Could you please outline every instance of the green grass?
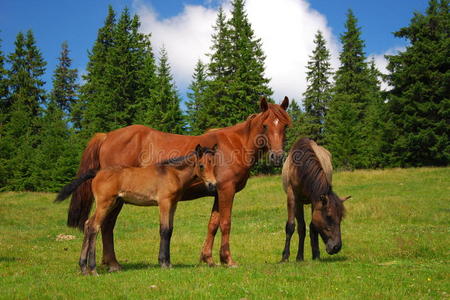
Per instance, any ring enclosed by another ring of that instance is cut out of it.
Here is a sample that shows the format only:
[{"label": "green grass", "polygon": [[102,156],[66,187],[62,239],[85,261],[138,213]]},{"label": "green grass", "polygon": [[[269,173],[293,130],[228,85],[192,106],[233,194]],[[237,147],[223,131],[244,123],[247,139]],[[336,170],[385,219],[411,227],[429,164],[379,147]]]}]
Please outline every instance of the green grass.
[{"label": "green grass", "polygon": [[[116,249],[118,257],[124,268],[122,272],[110,274],[103,267],[99,268],[100,277],[80,277],[77,263],[82,240],[81,233],[65,226],[68,201],[62,204],[52,204],[55,194],[35,193],[0,193],[0,299],[20,298],[129,298],[250,299],[306,298],[310,299],[387,298],[450,298],[450,168],[419,168],[335,173],[334,180],[335,189],[340,196],[353,195],[352,199],[346,202],[347,215],[342,224],[343,249],[338,255],[327,256],[321,243],[322,261],[312,261],[308,236],[305,245],[305,262],[295,263],[297,236],[293,238],[291,262],[279,264],[285,236],[284,227],[286,217],[285,196],[282,190],[279,176],[251,178],[245,189],[237,195],[234,203],[231,242],[233,257],[239,264],[239,268],[209,267],[197,264],[212,204],[212,198],[205,198],[179,204],[172,241],[172,270],[161,270],[157,264],[159,239],[158,228],[158,209],[126,206],[119,217],[116,229]],[[74,240],[56,241],[56,236],[61,233],[76,235]],[[219,232],[214,249],[215,258],[218,263]],[[101,242],[98,238],[98,253],[101,254]]]}]

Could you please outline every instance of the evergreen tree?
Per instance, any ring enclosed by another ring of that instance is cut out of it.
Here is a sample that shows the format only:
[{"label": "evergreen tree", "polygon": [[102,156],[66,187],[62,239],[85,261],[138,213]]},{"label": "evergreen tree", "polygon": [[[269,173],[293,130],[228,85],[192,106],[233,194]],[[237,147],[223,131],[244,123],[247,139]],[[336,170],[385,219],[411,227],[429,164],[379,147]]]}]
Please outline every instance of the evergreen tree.
[{"label": "evergreen tree", "polygon": [[286,140],[285,151],[289,151],[295,142],[299,139],[303,137],[308,136],[308,128],[305,120],[307,115],[301,110],[301,108],[293,98],[288,108],[288,113],[290,116],[292,121],[291,126],[287,129],[286,134]]},{"label": "evergreen tree", "polygon": [[116,18],[115,13],[111,5],[108,7],[108,14],[103,27],[99,29],[97,37],[92,50],[89,54],[89,61],[86,69],[87,73],[83,77],[85,83],[80,90],[80,100],[74,108],[74,120],[81,120],[80,125],[85,138],[89,138],[96,132],[111,131],[111,119],[114,119],[114,105],[111,103],[113,98],[112,90],[109,86],[110,81],[107,77],[108,71],[108,63],[110,51],[114,44],[114,32],[116,24]]},{"label": "evergreen tree", "polygon": [[193,79],[189,87],[190,91],[187,95],[189,99],[186,103],[187,108],[186,117],[190,128],[189,133],[193,135],[197,135],[201,134],[208,129],[207,125],[208,117],[205,111],[206,100],[205,97],[205,91],[207,84],[206,66],[199,59],[198,61],[193,75]]},{"label": "evergreen tree", "polygon": [[33,159],[32,180],[36,190],[45,191],[56,191],[74,176],[79,163],[77,150],[77,136],[73,135],[67,127],[66,120],[68,115],[72,110],[72,106],[77,100],[77,69],[71,69],[71,61],[69,54],[68,45],[64,41],[58,63],[53,75],[53,86],[45,112],[44,116],[40,119],[40,129],[39,133],[36,137],[38,141],[38,145],[35,149]]},{"label": "evergreen tree", "polygon": [[157,71],[157,84],[155,92],[156,101],[154,107],[148,112],[152,115],[148,118],[152,121],[151,127],[166,132],[175,133],[180,134],[184,132],[184,121],[180,106],[180,100],[175,86],[173,82],[173,78],[171,74],[170,66],[168,62],[168,57],[167,52],[164,47],[161,49],[159,63]]},{"label": "evergreen tree", "polygon": [[138,16],[131,17],[128,9],[124,9],[116,23],[114,10],[109,6],[109,12],[104,25],[99,31],[97,40],[90,55],[90,59],[87,69],[88,73],[85,77],[86,84],[82,87],[82,100],[81,107],[76,110],[81,112],[87,136],[91,136],[94,132],[107,131],[133,124],[148,121],[142,110],[149,108],[154,100],[154,90],[156,82],[154,73],[155,69],[149,36],[139,33],[140,22]]},{"label": "evergreen tree", "polygon": [[449,0],[430,0],[425,14],[415,13],[408,26],[401,29],[395,33],[396,37],[408,39],[410,43],[406,50],[396,55],[388,56],[389,84],[394,88],[389,92],[390,129],[390,140],[392,148],[390,160],[391,164],[403,166],[447,165],[450,160],[449,124],[450,116],[450,57],[449,53],[450,37],[449,31],[450,25]]},{"label": "evergreen tree", "polygon": [[359,167],[368,168],[376,168],[384,166],[385,162],[383,151],[384,143],[384,138],[387,109],[386,105],[382,96],[379,77],[380,79],[382,75],[376,67],[373,57],[368,66],[368,103],[364,115],[362,130],[362,136],[360,156],[361,166]]},{"label": "evergreen tree", "polygon": [[361,32],[357,25],[357,21],[352,11],[348,10],[347,19],[345,26],[346,32],[340,36],[343,48],[340,54],[340,66],[335,75],[335,85],[332,98],[329,105],[329,110],[326,116],[326,120],[324,132],[326,145],[333,154],[333,162],[336,166],[348,169],[358,167],[362,167],[362,159],[364,156],[364,151],[361,144],[363,139],[362,133],[364,114],[369,100],[367,63],[365,62],[364,43],[360,38]]},{"label": "evergreen tree", "polygon": [[230,111],[229,124],[232,125],[246,119],[250,114],[258,112],[259,108],[258,99],[262,96],[271,96],[273,92],[268,85],[270,80],[264,76],[265,68],[264,64],[265,56],[263,52],[261,39],[255,37],[254,33],[244,8],[245,0],[234,0],[232,3],[232,15],[229,21],[231,50],[230,57],[231,68],[232,72],[231,81],[229,84],[230,92],[230,96],[233,101],[233,105],[229,107]]},{"label": "evergreen tree", "polygon": [[36,138],[39,128],[38,116],[42,113],[40,105],[44,103],[45,99],[45,94],[43,88],[44,83],[40,78],[45,71],[45,63],[38,48],[35,44],[35,40],[32,32],[29,30],[25,36],[22,32],[18,34],[15,43],[15,51],[8,56],[8,60],[11,66],[8,72],[8,80],[10,92],[5,106],[8,111],[8,116],[5,120],[0,146],[2,169],[0,173],[7,174],[7,178],[2,178],[3,189],[14,190],[33,190],[35,187],[32,181],[32,162],[35,148],[38,142]]},{"label": "evergreen tree", "polygon": [[77,101],[78,97],[78,89],[79,87],[77,83],[78,73],[77,69],[71,69],[72,60],[69,56],[69,50],[67,42],[63,42],[61,46],[61,53],[58,59],[58,64],[53,76],[53,88],[50,94],[50,97],[55,103],[61,111],[65,112],[70,115],[72,111],[73,104]]},{"label": "evergreen tree", "polygon": [[[6,79],[7,74],[7,70],[6,70],[4,65],[5,61],[5,57],[1,49],[1,44],[2,40],[0,38],[0,127],[2,123],[3,125],[3,118],[7,112],[7,102],[8,88],[7,77]],[[0,130],[0,135],[1,133],[1,128]]]},{"label": "evergreen tree", "polygon": [[223,127],[224,126],[229,125],[227,119],[229,115],[229,111],[226,107],[230,107],[233,101],[230,96],[229,85],[232,73],[230,59],[231,47],[229,35],[230,29],[228,24],[222,7],[220,7],[218,13],[217,19],[214,28],[214,32],[212,36],[212,53],[209,54],[210,60],[208,67],[207,74],[210,79],[207,83],[207,85],[204,98],[208,101],[205,105],[206,116],[208,115],[205,126],[207,128]]},{"label": "evergreen tree", "polygon": [[[60,101],[51,97],[44,115],[40,120],[40,132],[36,137],[39,143],[34,152],[30,177],[30,180],[33,186],[33,190],[42,191],[49,191],[56,192],[65,184],[71,180],[75,174],[79,163],[79,154],[76,145],[76,136],[71,135],[64,118],[65,114],[59,106]],[[54,86],[54,89],[58,87]]]},{"label": "evergreen tree", "polygon": [[330,53],[326,46],[326,42],[321,32],[319,30],[314,39],[315,48],[311,56],[307,66],[307,81],[308,85],[304,94],[305,120],[307,128],[306,130],[307,136],[322,144],[324,128],[325,117],[331,97],[331,87],[330,77],[332,74],[330,62]]},{"label": "evergreen tree", "polygon": [[243,0],[234,0],[232,4],[232,14],[231,19],[227,21],[221,8],[219,12],[215,27],[215,32],[212,37],[213,43],[208,70],[210,80],[205,94],[208,101],[207,112],[210,119],[207,127],[220,127],[233,125],[246,119],[249,115],[258,111],[258,100],[262,95],[269,96],[273,93],[268,86],[269,80],[264,75],[264,63],[265,57],[261,45],[261,40],[256,38],[246,15]]}]

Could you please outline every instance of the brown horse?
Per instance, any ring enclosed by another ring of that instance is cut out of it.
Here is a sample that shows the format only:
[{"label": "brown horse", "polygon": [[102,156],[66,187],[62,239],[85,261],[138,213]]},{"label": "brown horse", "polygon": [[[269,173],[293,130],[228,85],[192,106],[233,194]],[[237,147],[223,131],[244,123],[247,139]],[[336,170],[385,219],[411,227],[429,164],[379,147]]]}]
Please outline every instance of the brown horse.
[{"label": "brown horse", "polygon": [[86,221],[84,229],[84,238],[79,263],[83,275],[91,274],[96,275],[95,247],[97,234],[107,216],[117,205],[119,201],[140,206],[159,206],[160,214],[160,241],[159,262],[162,267],[170,267],[170,242],[173,230],[173,221],[177,203],[182,197],[185,189],[196,179],[201,180],[209,191],[214,192],[216,188],[216,179],[214,173],[214,161],[213,157],[217,148],[217,144],[212,150],[197,145],[195,151],[185,156],[167,160],[156,164],[145,167],[111,168],[101,170],[97,172],[93,170],[79,177],[62,189],[55,201],[61,201],[68,197],[81,183],[94,177],[92,181],[92,189],[96,204],[95,213]]},{"label": "brown horse", "polygon": [[342,246],[341,237],[340,224],[345,212],[343,202],[351,197],[339,198],[332,190],[332,173],[331,154],[324,148],[316,144],[314,141],[307,138],[302,138],[293,145],[283,166],[282,175],[284,189],[287,195],[287,202],[288,218],[285,229],[286,235],[285,247],[282,256],[282,261],[287,261],[290,255],[290,241],[295,229],[294,216],[298,224],[299,246],[296,260],[301,262],[304,258],[304,241],[306,233],[306,228],[304,218],[304,204],[311,204],[312,214],[312,219],[310,225],[310,236],[313,260],[320,257],[318,238],[319,233],[326,246],[326,250],[328,254],[334,254],[339,252]]},{"label": "brown horse", "polygon": [[[187,136],[165,133],[140,125],[130,126],[107,133],[98,134],[93,137],[84,151],[78,174],[83,174],[88,170],[119,166],[145,166],[169,158],[187,154],[197,143],[209,148],[218,143],[219,149],[215,157],[218,160],[216,164],[217,192],[212,192],[207,190],[204,185],[197,182],[192,183],[185,192],[181,200],[189,200],[207,196],[215,197],[207,232],[207,236],[202,250],[200,260],[210,265],[214,265],[212,257],[212,249],[215,236],[219,226],[222,234],[220,253],[221,262],[230,266],[235,265],[230,252],[229,238],[231,227],[231,214],[234,195],[245,187],[251,167],[265,152],[269,152],[269,159],[276,164],[280,164],[283,157],[283,145],[286,127],[290,124],[290,119],[286,111],[289,101],[286,96],[281,105],[269,104],[264,97],[260,102],[261,113],[249,116],[246,121],[233,126],[220,129],[197,136]],[[68,226],[82,228],[89,215],[93,200],[91,189],[91,181],[87,181],[75,191],[72,197],[68,215]],[[108,265],[111,271],[121,269],[114,252],[113,231],[117,217],[123,204],[119,203],[105,220],[101,229],[103,245],[103,263]]]}]

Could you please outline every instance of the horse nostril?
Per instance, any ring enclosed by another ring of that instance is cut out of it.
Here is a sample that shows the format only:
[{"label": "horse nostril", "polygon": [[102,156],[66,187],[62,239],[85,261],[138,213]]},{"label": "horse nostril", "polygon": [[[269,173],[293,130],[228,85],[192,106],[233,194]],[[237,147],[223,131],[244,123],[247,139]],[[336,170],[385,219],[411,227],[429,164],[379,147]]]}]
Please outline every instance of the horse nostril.
[{"label": "horse nostril", "polygon": [[336,254],[341,248],[341,244],[338,244],[333,247],[333,250]]}]

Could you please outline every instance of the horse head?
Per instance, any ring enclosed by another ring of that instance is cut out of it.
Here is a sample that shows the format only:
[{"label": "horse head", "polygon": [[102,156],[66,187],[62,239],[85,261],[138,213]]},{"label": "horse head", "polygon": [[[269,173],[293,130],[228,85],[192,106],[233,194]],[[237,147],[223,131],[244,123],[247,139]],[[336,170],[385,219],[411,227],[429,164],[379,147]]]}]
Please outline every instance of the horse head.
[{"label": "horse head", "polygon": [[345,213],[343,202],[351,197],[342,198],[338,197],[334,192],[331,191],[327,194],[320,195],[320,199],[312,203],[312,218],[311,223],[317,232],[318,231],[323,241],[326,245],[326,252],[331,255],[339,252],[342,246],[340,224]]},{"label": "horse head", "polygon": [[284,155],[284,151],[283,149],[285,137],[285,132],[291,121],[289,116],[286,111],[290,102],[286,96],[280,105],[268,103],[265,97],[261,97],[260,103],[261,113],[254,116],[252,126],[256,135],[255,144],[258,150],[269,153],[270,162],[277,166],[281,165]]},{"label": "horse head", "polygon": [[217,148],[217,143],[211,148],[203,147],[197,144],[195,151],[197,160],[196,169],[196,175],[205,183],[206,187],[209,192],[216,192],[216,186],[217,182],[214,171],[215,165],[214,155],[215,155]]}]

